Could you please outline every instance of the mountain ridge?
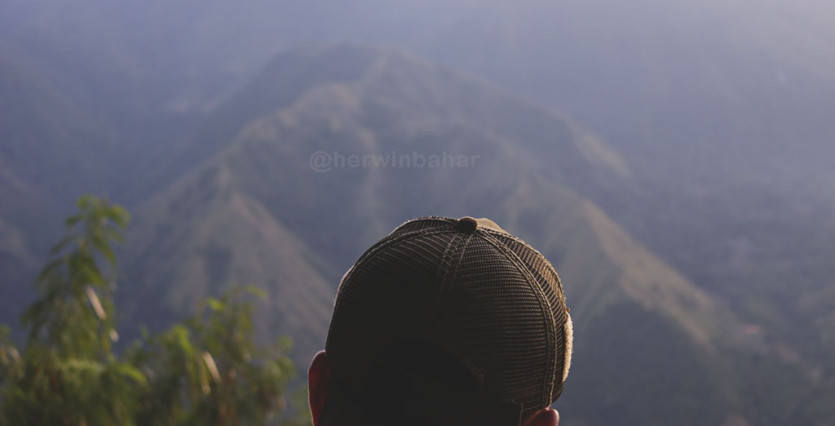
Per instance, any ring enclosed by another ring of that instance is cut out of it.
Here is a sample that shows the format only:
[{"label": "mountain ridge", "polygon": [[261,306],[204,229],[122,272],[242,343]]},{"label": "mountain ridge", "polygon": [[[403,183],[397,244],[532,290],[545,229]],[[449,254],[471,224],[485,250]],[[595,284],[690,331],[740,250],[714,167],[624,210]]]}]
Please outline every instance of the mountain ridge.
[{"label": "mountain ridge", "polygon": [[[150,263],[179,279],[153,280],[178,284],[213,279],[205,272],[221,263],[233,274],[217,273],[216,287],[245,275],[248,282],[266,288],[275,304],[277,294],[309,294],[323,321],[293,329],[276,317],[264,319],[271,331],[284,330],[304,339],[304,351],[321,346],[338,277],[366,247],[409,218],[428,215],[488,217],[543,251],[560,271],[577,326],[577,364],[563,402],[578,423],[601,424],[623,419],[644,424],[719,424],[732,418],[759,424],[763,419],[745,403],[744,388],[751,378],[736,373],[736,363],[750,352],[739,342],[742,326],[727,309],[635,241],[594,204],[556,177],[567,174],[542,169],[541,163],[588,169],[601,166],[583,156],[574,137],[582,137],[554,115],[533,129],[564,129],[547,137],[554,141],[552,154],[565,151],[565,158],[534,157],[522,146],[533,137],[530,132],[494,131],[481,113],[434,111],[424,96],[410,97],[421,84],[389,80],[385,70],[357,83],[318,82],[291,104],[258,114],[224,131],[233,135],[202,164],[143,206],[137,218],[136,235],[153,235],[155,216],[168,215],[203,230],[199,232],[162,228],[163,235],[180,235],[185,241],[162,245],[176,248],[169,254],[152,242],[136,241],[139,252],[158,253],[154,262],[136,255],[128,256],[131,271],[148,270]],[[347,165],[318,171],[310,160],[316,152],[347,156],[374,156],[400,154],[475,156],[478,161],[465,167],[430,168]],[[295,278],[270,282],[280,272],[262,268],[264,262],[290,263],[303,269]],[[417,80],[436,88],[451,84],[417,64],[411,70]],[[226,254],[234,260],[215,259],[209,251],[233,253],[237,244],[259,247],[245,255]],[[647,388],[624,391],[643,374],[651,374]],[[220,237],[246,222],[242,239]],[[135,275],[129,285],[143,288],[148,278]],[[310,262],[297,250],[314,252],[319,261]],[[643,406],[664,400],[664,410]],[[252,92],[269,99],[270,89]],[[258,81],[270,81],[270,68]],[[268,258],[263,253],[292,253]],[[474,83],[470,90],[490,91]],[[585,176],[594,176],[597,171],[584,169]],[[295,354],[303,361],[310,354]],[[664,335],[664,345],[655,340]],[[602,394],[606,400],[593,403]],[[312,264],[326,265],[322,271]],[[502,108],[513,109],[511,101]]]},{"label": "mountain ridge", "polygon": [[[728,308],[657,257],[620,227],[597,205],[642,172],[615,149],[568,118],[523,97],[398,50],[343,46],[285,52],[206,117],[203,123],[170,147],[158,140],[147,158],[134,159],[106,149],[114,134],[88,123],[97,138],[66,158],[51,151],[47,161],[68,161],[67,175],[103,187],[120,187],[106,176],[122,176],[122,183],[136,178],[152,197],[136,208],[118,297],[124,309],[122,323],[135,331],[144,320],[153,329],[194,311],[196,301],[234,284],[254,284],[268,291],[257,320],[262,338],[288,333],[297,339],[296,361],[304,365],[310,352],[321,347],[337,278],[365,248],[408,218],[427,215],[488,216],[551,257],[564,279],[579,333],[574,384],[561,401],[579,424],[669,424],[685,418],[710,423],[780,424],[793,421],[792,412],[810,407],[793,390],[783,399],[772,390],[809,385],[807,365],[784,365],[793,357],[784,344],[770,345],[767,335],[745,336],[762,324],[742,324]],[[31,123],[41,123],[61,138],[28,147],[67,147],[62,119],[77,127],[76,114],[63,115],[77,98],[59,93],[55,116],[36,109]],[[411,158],[441,155],[465,159],[461,166],[432,167]],[[103,174],[79,176],[81,166],[73,159],[91,155]],[[0,220],[10,223],[7,243],[19,254],[17,223],[1,213]],[[17,169],[2,167],[0,186],[13,188]],[[32,100],[57,98],[13,81],[4,87],[28,88]],[[313,155],[328,154],[331,167],[317,170]],[[127,144],[140,143],[151,132],[134,135]],[[773,419],[751,407],[768,406]],[[390,155],[401,164],[374,162]],[[774,379],[763,372],[776,370],[785,375]],[[745,391],[757,383],[754,397]],[[812,306],[825,310],[826,300]]]}]

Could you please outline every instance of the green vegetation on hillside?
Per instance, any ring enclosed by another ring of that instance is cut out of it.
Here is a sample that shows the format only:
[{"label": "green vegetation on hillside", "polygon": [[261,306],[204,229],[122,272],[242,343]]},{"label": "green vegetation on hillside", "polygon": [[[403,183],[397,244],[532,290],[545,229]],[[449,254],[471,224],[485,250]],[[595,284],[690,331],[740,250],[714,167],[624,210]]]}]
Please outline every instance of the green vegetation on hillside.
[{"label": "green vegetation on hillside", "polygon": [[[116,307],[113,301],[117,261],[111,244],[124,241],[121,233],[130,219],[124,208],[90,195],[78,199],[78,213],[66,220],[70,233],[55,246],[52,261],[45,266],[34,284],[40,296],[23,312],[22,321],[29,334],[25,346],[19,350],[9,337],[9,326],[0,328],[0,425],[170,425],[187,424],[218,425],[261,424],[281,413],[285,406],[285,390],[294,370],[291,361],[282,353],[287,345],[280,342],[273,347],[259,347],[254,344],[252,319],[253,304],[245,298],[257,290],[239,289],[205,301],[203,312],[155,336],[145,335],[122,353],[114,352],[113,345],[118,339],[115,323]],[[305,424],[304,411],[300,410],[299,416],[285,424]]]}]

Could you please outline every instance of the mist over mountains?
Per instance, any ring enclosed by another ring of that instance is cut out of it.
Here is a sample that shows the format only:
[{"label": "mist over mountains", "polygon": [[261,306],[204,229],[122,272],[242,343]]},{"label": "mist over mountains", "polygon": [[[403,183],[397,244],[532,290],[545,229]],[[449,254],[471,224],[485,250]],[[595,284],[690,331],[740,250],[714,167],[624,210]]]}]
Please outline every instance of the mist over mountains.
[{"label": "mist over mountains", "polygon": [[[300,44],[327,43],[345,40],[403,45],[425,57],[479,74],[566,111],[618,145],[626,144],[634,162],[642,159],[649,165],[669,161],[675,150],[713,162],[711,170],[740,173],[750,179],[798,177],[799,168],[828,166],[815,160],[828,149],[827,112],[831,107],[833,86],[831,45],[835,39],[830,23],[833,7],[824,1],[805,1],[797,6],[778,1],[755,2],[743,0],[666,3],[658,0],[643,0],[636,3],[563,1],[477,2],[470,0],[422,2],[418,5],[366,0],[340,6],[321,0],[295,4],[288,2],[169,2],[153,1],[127,8],[96,0],[44,6],[14,0],[3,3],[4,36],[30,51],[50,55],[44,65],[61,67],[61,74],[93,74],[101,81],[95,89],[109,96],[143,87],[141,97],[133,93],[120,107],[199,109],[232,92],[278,51]],[[718,163],[711,146],[721,145],[726,161]],[[688,172],[703,180],[710,178],[692,167]],[[760,166],[772,169],[765,177]],[[740,171],[744,159],[750,166]],[[802,147],[793,142],[804,139]]]},{"label": "mist over mountains", "polygon": [[[365,248],[406,218],[431,214],[488,216],[542,249],[562,273],[577,323],[578,343],[574,398],[566,396],[566,406],[578,423],[601,424],[616,418],[627,423],[669,424],[684,415],[716,422],[757,416],[746,411],[744,387],[758,378],[737,373],[747,352],[738,341],[744,326],[700,289],[630,238],[596,205],[570,188],[578,183],[552,176],[581,169],[589,176],[618,176],[619,159],[557,114],[399,51],[343,46],[280,55],[229,103],[234,105],[263,106],[261,111],[250,110],[250,121],[222,131],[211,121],[216,134],[234,134],[216,153],[143,206],[129,238],[133,241],[126,280],[133,283],[124,293],[141,319],[144,306],[155,306],[153,318],[159,319],[192,309],[195,302],[234,281],[256,283],[269,291],[268,308],[259,313],[259,323],[271,330],[277,327],[294,335],[302,352],[312,353],[323,340],[335,281]],[[435,167],[419,162],[360,167],[338,162],[338,155],[385,158],[391,152],[395,157],[446,156],[475,160]],[[318,169],[309,162],[315,152],[332,156],[329,169]],[[655,384],[640,391],[625,392],[636,379]],[[616,396],[610,402],[591,403],[601,391]],[[665,409],[639,409],[650,401],[665,401]],[[327,68],[327,78],[322,83],[315,71]],[[551,159],[546,169],[536,154]],[[665,376],[678,376],[676,383],[662,380]],[[739,360],[722,358],[738,351]],[[664,345],[647,344],[662,337]],[[605,385],[597,381],[612,376]]]},{"label": "mist over mountains", "polygon": [[[560,271],[577,324],[577,358],[565,395],[558,404],[568,424],[831,424],[834,383],[835,269],[828,257],[835,245],[831,160],[834,69],[828,3],[807,1],[803,9],[774,2],[631,3],[523,2],[518,5],[464,1],[402,5],[364,0],[350,4],[263,2],[150,2],[128,8],[92,0],[57,6],[11,0],[0,5],[0,295],[3,322],[13,321],[28,293],[24,289],[60,232],[60,221],[81,192],[105,193],[130,207],[135,217],[122,258],[124,281],[117,292],[128,336],[142,323],[157,328],[191,311],[196,301],[235,283],[261,286],[270,295],[256,318],[264,335],[292,334],[299,363],[322,344],[338,278],[365,248],[405,220],[422,215],[487,216],[543,251]],[[338,156],[371,160],[402,155],[413,160],[407,167],[351,167]],[[467,158],[461,167],[417,167],[417,156]],[[317,152],[329,156],[331,168],[323,172],[310,163]],[[368,47],[367,43],[405,46],[427,60],[398,47]]]}]

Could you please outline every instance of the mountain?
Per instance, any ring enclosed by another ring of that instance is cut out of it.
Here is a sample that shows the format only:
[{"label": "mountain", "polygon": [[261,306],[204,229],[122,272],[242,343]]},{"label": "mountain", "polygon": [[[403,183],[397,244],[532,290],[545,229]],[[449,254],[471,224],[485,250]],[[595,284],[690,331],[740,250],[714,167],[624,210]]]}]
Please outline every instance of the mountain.
[{"label": "mountain", "polygon": [[[81,192],[105,193],[133,209],[219,155],[254,119],[293,107],[300,97],[328,83],[354,84],[353,76],[365,76],[372,52],[331,52],[326,66],[290,50],[261,74],[256,71],[277,52],[296,45],[347,40],[401,44],[425,57],[466,71],[518,93],[514,108],[501,110],[506,95],[463,103],[451,96],[415,102],[416,94],[400,93],[394,98],[419,103],[454,115],[459,108],[472,118],[481,105],[494,110],[472,125],[493,128],[497,138],[526,140],[507,151],[544,176],[593,201],[621,227],[739,318],[751,335],[782,360],[800,365],[818,389],[835,384],[831,313],[835,306],[831,290],[835,269],[827,254],[835,250],[835,195],[830,164],[833,102],[832,5],[822,0],[796,2],[736,0],[667,3],[655,0],[628,3],[526,0],[512,4],[463,0],[410,3],[359,0],[346,5],[320,0],[305,2],[148,1],[123,7],[99,0],[69,2],[8,0],[0,3],[0,215],[5,225],[4,253],[40,259],[60,232],[57,225]],[[352,244],[306,233],[293,236],[326,265],[319,273],[329,283],[351,262]],[[415,212],[414,201],[399,193],[389,196],[408,205],[371,219],[367,230],[354,230],[350,217],[341,219],[351,238],[372,241]],[[327,203],[295,200],[299,213],[283,213],[274,220],[289,232],[313,228],[325,218],[310,211]],[[15,260],[0,271],[0,279],[20,289],[34,273]],[[259,189],[257,201],[275,215],[279,204],[266,187]],[[542,118],[555,114],[523,97],[566,111],[574,121]],[[431,84],[427,89],[454,93],[458,84]],[[422,76],[389,77],[396,88]],[[525,125],[500,128],[498,121],[509,116]],[[587,141],[567,150],[555,140]],[[10,307],[22,302],[5,292],[0,297]],[[411,68],[388,65],[406,76]],[[419,95],[426,88],[423,83],[412,85]],[[364,206],[368,218],[377,206]],[[261,171],[275,173],[270,163]]]},{"label": "mountain", "polygon": [[[792,411],[804,409],[807,367],[785,362],[714,299],[637,242],[592,201],[576,192],[577,176],[606,182],[629,175],[624,162],[609,148],[560,115],[477,80],[397,51],[344,46],[296,51],[278,57],[218,111],[238,112],[219,125],[219,117],[209,117],[210,139],[197,138],[183,143],[180,152],[204,152],[202,160],[136,211],[121,305],[129,306],[126,322],[135,324],[145,317],[160,322],[192,310],[196,300],[234,282],[256,285],[268,291],[267,309],[259,312],[258,323],[271,333],[288,332],[300,343],[294,355],[303,362],[322,344],[338,278],[364,249],[408,218],[432,214],[487,216],[542,250],[562,274],[577,330],[576,362],[564,397],[559,404],[566,421],[585,424],[816,424]],[[790,377],[764,374],[777,366]]]},{"label": "mountain", "polygon": [[[81,191],[101,191],[106,188],[102,183],[114,174],[109,169],[119,149],[107,124],[97,120],[93,114],[53,84],[37,65],[28,60],[28,56],[17,48],[0,44],[0,107],[4,112],[0,117],[0,136],[3,142],[0,146],[0,155],[7,169],[13,171],[21,181],[59,202],[72,202]],[[70,181],[65,176],[73,176]]]},{"label": "mountain", "polygon": [[[178,147],[184,161],[173,161],[173,170],[221,154],[226,156],[241,143],[236,141],[250,134],[275,131],[261,129],[255,119],[281,114],[282,119],[291,120],[302,132],[319,129],[319,115],[335,115],[333,127],[345,120],[338,115],[363,107],[359,112],[368,122],[361,144],[355,147],[343,147],[326,133],[316,136],[314,146],[304,141],[281,148],[264,144],[266,152],[250,151],[248,160],[237,157],[240,179],[273,211],[280,211],[281,217],[293,229],[321,229],[320,217],[310,217],[310,211],[327,211],[333,195],[314,186],[317,181],[324,185],[328,176],[314,175],[313,180],[293,178],[289,171],[309,172],[312,159],[288,165],[274,164],[272,157],[303,157],[321,151],[333,159],[332,168],[343,169],[361,186],[360,170],[368,169],[345,163],[348,156],[362,161],[399,160],[378,168],[396,173],[415,173],[416,169],[432,170],[437,183],[453,178],[457,170],[448,164],[435,167],[400,162],[401,154],[409,158],[451,155],[475,169],[481,162],[510,155],[526,158],[526,168],[545,170],[549,177],[569,185],[581,182],[586,186],[595,180],[606,181],[630,173],[623,161],[602,143],[565,118],[506,92],[450,70],[400,53],[381,54],[379,49],[345,45],[340,47],[297,51],[278,56],[254,81],[207,118],[206,130],[196,132],[197,136]],[[391,194],[397,202],[387,207],[387,216],[400,217],[396,213],[414,211],[421,203],[401,194],[414,184],[402,181],[400,194]],[[410,151],[398,152],[389,144],[404,138],[415,139],[420,128],[437,126],[452,134],[437,130],[434,137],[424,136],[407,146]],[[339,217],[326,222],[351,234],[345,241],[361,238],[370,243],[373,239]],[[362,210],[375,236],[393,224],[378,225],[375,210]],[[335,248],[332,241],[324,240],[312,246],[319,253],[345,253],[345,248]],[[465,146],[482,139],[499,141],[498,145],[477,145],[469,151],[462,151]],[[479,180],[505,186],[500,175]],[[351,262],[347,257],[329,257],[347,267]],[[339,196],[349,206],[354,198]],[[353,105],[361,98],[369,105]],[[333,99],[342,99],[343,103],[334,105]],[[519,152],[513,145],[525,148]]]},{"label": "mountain", "polygon": [[[363,0],[344,5],[323,0],[298,3],[254,0],[232,3],[220,1],[146,2],[124,9],[100,0],[84,0],[69,4],[12,0],[0,4],[0,36],[32,54],[34,62],[62,89],[115,121],[131,121],[124,116],[201,113],[219,106],[277,52],[301,44],[345,41],[400,44],[432,60],[465,70],[563,111],[608,142],[632,166],[632,185],[592,196],[615,220],[700,284],[704,281],[686,261],[707,252],[726,251],[733,241],[698,238],[686,247],[675,242],[696,238],[703,230],[736,226],[732,218],[758,208],[762,198],[779,198],[770,227],[787,228],[806,219],[784,205],[812,205],[821,215],[835,208],[831,168],[833,128],[829,115],[833,109],[835,36],[828,21],[833,6],[822,0],[797,2],[740,0],[667,2],[643,0],[626,5],[615,1],[514,2],[426,1],[419,5]],[[163,139],[155,149],[168,148],[165,132],[144,136],[143,129],[157,127],[135,124],[119,138],[134,137],[141,146]],[[717,292],[731,285],[733,271],[708,277]],[[168,181],[166,174],[131,198],[142,199]],[[802,240],[803,229],[785,237]],[[769,259],[786,255],[776,247]],[[153,160],[138,170],[155,169]],[[739,238],[756,239],[748,231]]]},{"label": "mountain", "polygon": [[190,124],[188,117],[177,116],[180,122],[170,123],[170,119],[155,118],[152,126],[138,125],[132,120],[113,121],[100,108],[108,109],[90,101],[102,87],[89,88],[101,82],[77,81],[61,72],[68,64],[55,68],[38,49],[28,49],[26,45],[3,40],[0,44],[0,192],[2,199],[0,206],[0,251],[3,257],[0,278],[4,285],[0,289],[0,298],[4,309],[0,309],[0,322],[16,323],[20,308],[33,296],[28,285],[36,277],[38,265],[44,262],[53,244],[63,235],[62,220],[74,210],[74,202],[82,194],[110,195],[114,202],[131,205],[138,200],[136,188],[160,151],[154,148],[166,145],[168,135]]},{"label": "mountain", "polygon": [[[588,2],[576,1],[548,2],[525,0],[509,5],[501,2],[427,1],[418,5],[362,0],[347,5],[320,0],[300,4],[249,0],[232,4],[216,0],[173,3],[155,0],[124,10],[101,0],[86,0],[67,5],[56,2],[35,3],[13,0],[1,5],[3,37],[41,54],[46,69],[65,70],[55,78],[75,79],[96,90],[88,97],[101,104],[116,95],[124,101],[113,107],[137,106],[129,111],[196,110],[213,106],[253,75],[275,52],[300,44],[345,41],[397,44],[454,67],[464,69],[559,108],[601,134],[650,177],[676,175],[717,185],[727,178],[824,185],[831,174],[822,154],[831,154],[827,143],[833,132],[825,113],[832,108],[834,62],[831,48],[835,37],[827,19],[833,8],[823,0],[788,3],[776,0],[687,1],[671,4],[658,0],[642,0],[625,5],[615,1]],[[711,173],[699,164],[710,162]]]},{"label": "mountain", "polygon": [[107,138],[101,126],[96,126],[88,115],[48,82],[18,49],[0,42],[0,192],[2,199],[0,206],[0,283],[0,323],[16,323],[21,308],[33,295],[28,285],[36,276],[38,266],[45,258],[51,246],[60,236],[62,219],[71,209],[73,200],[83,192],[101,190],[104,186],[102,176],[110,167]]},{"label": "mountain", "polygon": [[0,296],[0,312],[14,312],[20,305],[20,300],[27,300],[29,295],[28,289],[21,285],[29,278],[37,264],[26,243],[26,238],[20,230],[11,226],[0,217],[0,270],[2,274],[0,278]]},{"label": "mountain", "polygon": [[125,270],[125,285],[121,291],[128,333],[136,333],[138,325],[143,324],[157,330],[170,323],[171,318],[195,311],[197,301],[219,294],[230,285],[255,285],[266,291],[268,299],[258,304],[256,325],[262,337],[276,338],[280,333],[293,335],[296,344],[306,355],[319,345],[328,323],[333,294],[331,286],[321,275],[321,262],[257,200],[235,186],[233,172],[223,165],[212,165],[201,168],[154,199],[139,212],[129,235],[129,252],[134,260]]},{"label": "mountain", "polygon": [[[28,53],[37,69],[77,103],[119,124],[118,140],[135,155],[153,154],[140,161],[123,162],[119,192],[140,182],[125,198],[138,204],[234,135],[215,133],[211,125],[196,129],[171,123],[213,110],[219,132],[250,116],[250,106],[227,102],[275,53],[296,45],[344,41],[399,44],[435,61],[468,71],[564,112],[605,141],[630,166],[631,178],[626,184],[612,180],[578,191],[593,199],[620,225],[703,288],[726,300],[748,320],[762,325],[779,317],[774,338],[792,339],[792,331],[807,324],[803,308],[784,316],[779,309],[786,297],[795,298],[790,290],[763,289],[760,273],[781,282],[804,276],[812,293],[825,291],[835,273],[824,258],[809,266],[810,254],[835,249],[833,238],[802,252],[787,247],[802,246],[816,228],[830,236],[835,231],[831,143],[835,131],[830,116],[834,106],[832,6],[823,0],[797,2],[740,0],[600,2],[523,0],[512,4],[466,0],[411,3],[358,0],[346,5],[322,0],[303,2],[147,1],[124,9],[102,0],[84,0],[71,3],[11,0],[0,3],[0,37]],[[751,260],[756,270],[729,261],[740,246],[756,246]],[[184,147],[196,138],[206,142],[207,151]],[[182,127],[204,135],[179,138]],[[255,95],[241,98],[255,103]]]}]

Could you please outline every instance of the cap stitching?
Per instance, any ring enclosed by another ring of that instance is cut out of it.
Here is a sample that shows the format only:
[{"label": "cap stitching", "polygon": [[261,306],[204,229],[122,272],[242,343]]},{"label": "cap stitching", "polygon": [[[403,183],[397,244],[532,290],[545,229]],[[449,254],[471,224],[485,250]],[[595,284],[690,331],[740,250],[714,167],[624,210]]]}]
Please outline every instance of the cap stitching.
[{"label": "cap stitching", "polygon": [[440,335],[439,318],[442,302],[446,300],[446,296],[455,282],[467,248],[474,235],[477,230],[474,233],[465,235],[458,232],[453,237],[444,252],[441,263],[443,270],[438,279],[439,284],[439,290],[434,304],[433,319],[433,329],[436,336],[436,341],[440,344],[447,350],[455,354],[460,361],[465,365],[478,380],[480,388],[484,383],[484,373],[478,366],[472,363],[468,356],[461,352],[460,348],[450,344]]},{"label": "cap stitching", "polygon": [[[392,237],[396,230],[364,252],[356,262],[351,267],[348,272],[343,278],[337,290],[336,300],[334,306],[334,314],[338,311],[344,300],[338,296],[347,289],[347,286],[352,282],[352,278],[365,264],[382,250],[394,244],[416,238],[454,232],[452,229],[440,229],[433,231],[416,231]],[[333,325],[333,320],[329,327],[329,336]]]},{"label": "cap stitching", "polygon": [[549,273],[553,274],[559,290],[559,292],[556,292],[558,297],[563,304],[567,303],[561,278],[552,263],[538,250],[519,238],[505,231],[504,232],[490,228],[486,228],[482,230],[506,238],[508,238],[528,248],[540,256],[550,268],[549,268]]},{"label": "cap stitching", "polygon": [[[463,249],[470,236],[465,237],[456,231],[452,238],[448,244],[442,256],[440,264],[437,273],[437,281],[439,284],[439,289],[433,305],[434,328],[437,338],[439,333],[438,326],[439,322],[438,317],[441,307],[441,303],[448,291],[454,279],[461,261]],[[453,260],[458,256],[458,260],[453,267]]]},{"label": "cap stitching", "polygon": [[519,256],[498,240],[493,235],[484,235],[483,238],[506,255],[509,255],[511,262],[522,274],[526,276],[528,284],[534,290],[543,313],[543,321],[550,330],[546,337],[548,342],[547,346],[548,358],[554,360],[545,366],[548,371],[545,382],[543,384],[543,400],[546,407],[553,403],[552,396],[556,382],[555,377],[555,368],[558,362],[558,356],[557,352],[554,348],[554,334],[556,334],[556,322],[550,302],[540,287],[536,284],[536,280]]}]

